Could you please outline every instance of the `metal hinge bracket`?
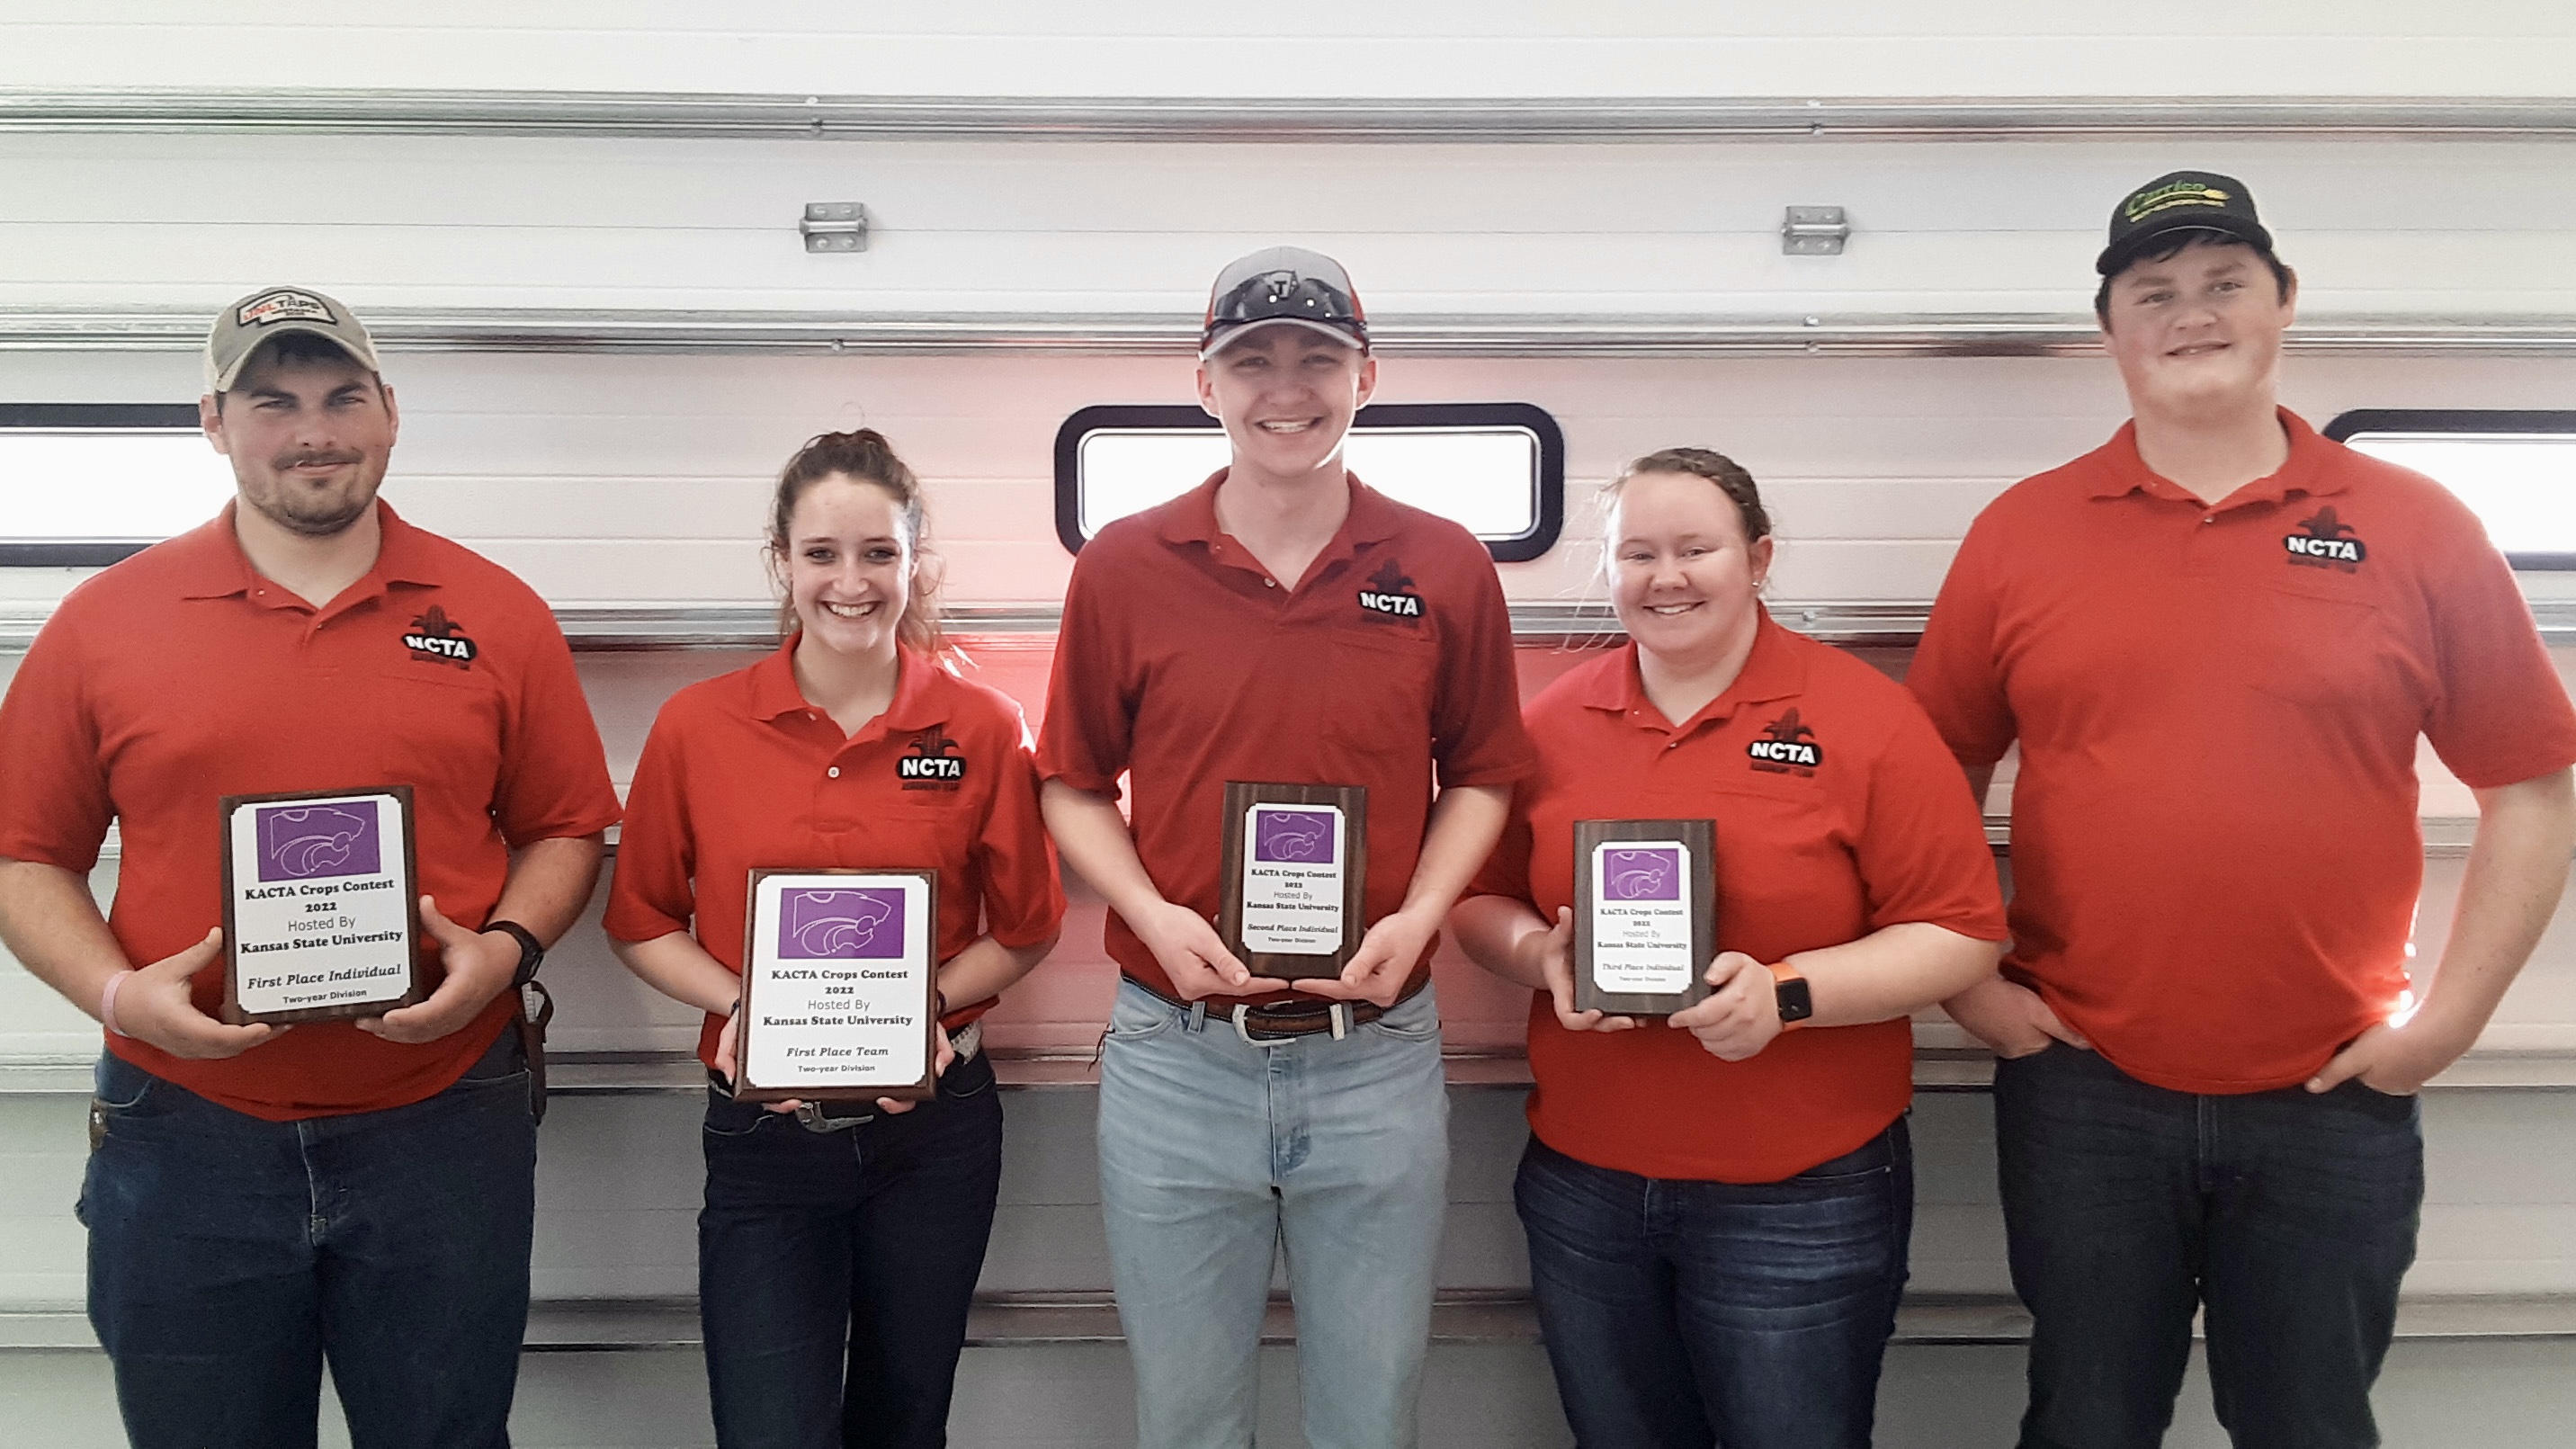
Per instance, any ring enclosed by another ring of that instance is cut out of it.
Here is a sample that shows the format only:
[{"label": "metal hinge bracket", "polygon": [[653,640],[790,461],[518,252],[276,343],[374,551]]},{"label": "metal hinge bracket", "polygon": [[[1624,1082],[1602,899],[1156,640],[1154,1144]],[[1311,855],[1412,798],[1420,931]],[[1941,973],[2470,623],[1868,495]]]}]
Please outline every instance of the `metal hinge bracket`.
[{"label": "metal hinge bracket", "polygon": [[808,253],[859,252],[867,249],[868,224],[863,204],[854,202],[812,202],[806,204],[799,226]]},{"label": "metal hinge bracket", "polygon": [[1851,231],[1844,208],[1837,206],[1789,206],[1782,227],[1782,250],[1784,255],[1841,255]]}]

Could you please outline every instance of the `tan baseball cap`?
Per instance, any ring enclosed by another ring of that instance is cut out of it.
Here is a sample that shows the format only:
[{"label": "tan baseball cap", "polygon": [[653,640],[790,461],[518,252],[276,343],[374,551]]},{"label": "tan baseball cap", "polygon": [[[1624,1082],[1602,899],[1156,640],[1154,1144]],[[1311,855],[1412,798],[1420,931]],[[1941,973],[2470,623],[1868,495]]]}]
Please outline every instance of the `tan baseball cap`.
[{"label": "tan baseball cap", "polygon": [[208,392],[218,394],[232,390],[244,366],[260,345],[276,336],[301,332],[328,340],[370,372],[382,372],[370,335],[345,305],[319,292],[303,288],[277,287],[255,292],[226,307],[218,316],[206,341],[205,372]]}]

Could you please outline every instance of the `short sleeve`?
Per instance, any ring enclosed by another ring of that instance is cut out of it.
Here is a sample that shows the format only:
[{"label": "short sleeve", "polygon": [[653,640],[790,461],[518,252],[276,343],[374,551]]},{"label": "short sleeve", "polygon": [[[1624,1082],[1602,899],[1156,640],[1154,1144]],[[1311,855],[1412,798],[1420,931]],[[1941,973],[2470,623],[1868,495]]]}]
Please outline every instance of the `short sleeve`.
[{"label": "short sleeve", "polygon": [[1999,941],[2008,936],[1995,861],[1961,771],[1926,717],[1901,693],[1888,700],[1896,716],[1871,774],[1867,816],[1855,850],[1872,930],[1903,923],[1928,923],[1978,940]]},{"label": "short sleeve", "polygon": [[634,942],[690,930],[695,913],[694,882],[696,847],[688,806],[685,731],[667,704],[649,734],[632,783],[615,859],[603,929],[612,939]]},{"label": "short sleeve", "polygon": [[1958,764],[1972,770],[1990,768],[2006,753],[2018,729],[2003,684],[1997,650],[1997,602],[1992,589],[1993,571],[1988,563],[1994,531],[1988,515],[1973,524],[1948,571],[1907,674],[1907,685]]},{"label": "short sleeve", "polygon": [[83,673],[69,618],[60,612],[32,643],[0,704],[0,858],[40,863],[85,875],[94,865],[115,812],[99,752],[100,732],[81,684]]},{"label": "short sleeve", "polygon": [[2458,544],[2445,555],[2440,573],[2425,580],[2440,687],[2424,732],[2445,765],[2471,788],[2494,788],[2551,773],[2576,761],[2576,713],[2507,564],[2463,507],[2448,528]]},{"label": "short sleeve", "polygon": [[525,662],[519,683],[516,717],[505,745],[495,813],[502,836],[515,848],[541,839],[587,836],[616,823],[620,813],[601,742],[567,644],[551,617],[542,615],[526,625]]},{"label": "short sleeve", "polygon": [[1505,785],[1529,775],[1536,766],[1536,754],[1523,725],[1509,611],[1498,580],[1481,545],[1468,538],[1465,545],[1476,553],[1472,565],[1466,568],[1469,603],[1462,628],[1443,631],[1437,693],[1433,705],[1433,754],[1442,788]]},{"label": "short sleeve", "polygon": [[1024,724],[1013,709],[1002,727],[1009,731],[1010,747],[1000,753],[1003,765],[975,847],[980,858],[985,933],[1004,946],[1018,948],[1045,941],[1060,929],[1066,906],[1054,850],[1040,813],[1037,762]]},{"label": "short sleeve", "polygon": [[1067,590],[1035,767],[1040,780],[1061,780],[1074,788],[1116,798],[1118,777],[1127,769],[1132,744],[1134,716],[1130,699],[1127,639],[1112,596],[1117,586],[1102,576],[1109,551],[1097,538],[1077,559]]}]

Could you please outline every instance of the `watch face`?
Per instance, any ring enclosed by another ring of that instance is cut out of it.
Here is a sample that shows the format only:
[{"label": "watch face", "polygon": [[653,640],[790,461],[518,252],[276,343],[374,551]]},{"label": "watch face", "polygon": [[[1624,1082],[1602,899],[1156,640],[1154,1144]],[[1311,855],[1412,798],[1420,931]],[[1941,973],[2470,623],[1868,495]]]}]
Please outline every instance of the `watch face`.
[{"label": "watch face", "polygon": [[1801,977],[1775,982],[1775,993],[1779,1018],[1784,1023],[1802,1021],[1811,1017],[1813,1012],[1812,999],[1809,983]]}]

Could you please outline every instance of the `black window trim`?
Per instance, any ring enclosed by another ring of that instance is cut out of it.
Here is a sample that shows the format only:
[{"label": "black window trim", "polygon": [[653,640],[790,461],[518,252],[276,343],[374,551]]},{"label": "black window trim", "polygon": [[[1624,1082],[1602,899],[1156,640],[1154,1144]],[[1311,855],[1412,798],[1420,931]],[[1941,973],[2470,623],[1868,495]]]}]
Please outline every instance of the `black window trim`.
[{"label": "black window trim", "polygon": [[[2365,433],[2457,434],[2466,436],[2520,434],[2576,434],[2576,410],[2384,409],[2355,409],[2338,414],[2321,430],[2323,436],[2340,443]],[[2509,567],[2517,571],[2576,571],[2576,552],[2506,552]]]},{"label": "black window trim", "polygon": [[[1515,402],[1376,404],[1362,408],[1354,418],[1353,429],[1525,429],[1538,443],[1537,511],[1531,531],[1510,538],[1483,540],[1496,563],[1528,561],[1544,555],[1561,536],[1564,518],[1564,440],[1554,417],[1536,404]],[[1116,429],[1217,430],[1221,423],[1196,405],[1104,405],[1085,406],[1068,416],[1057,432],[1054,454],[1055,532],[1068,553],[1079,554],[1084,541],[1080,529],[1079,452],[1082,439],[1091,432]]]},{"label": "black window trim", "polygon": [[[200,425],[198,404],[124,403],[0,403],[0,433],[28,431],[161,432],[198,433]],[[0,538],[0,567],[99,567],[122,561],[161,540],[154,539],[66,539],[37,541]]]}]

